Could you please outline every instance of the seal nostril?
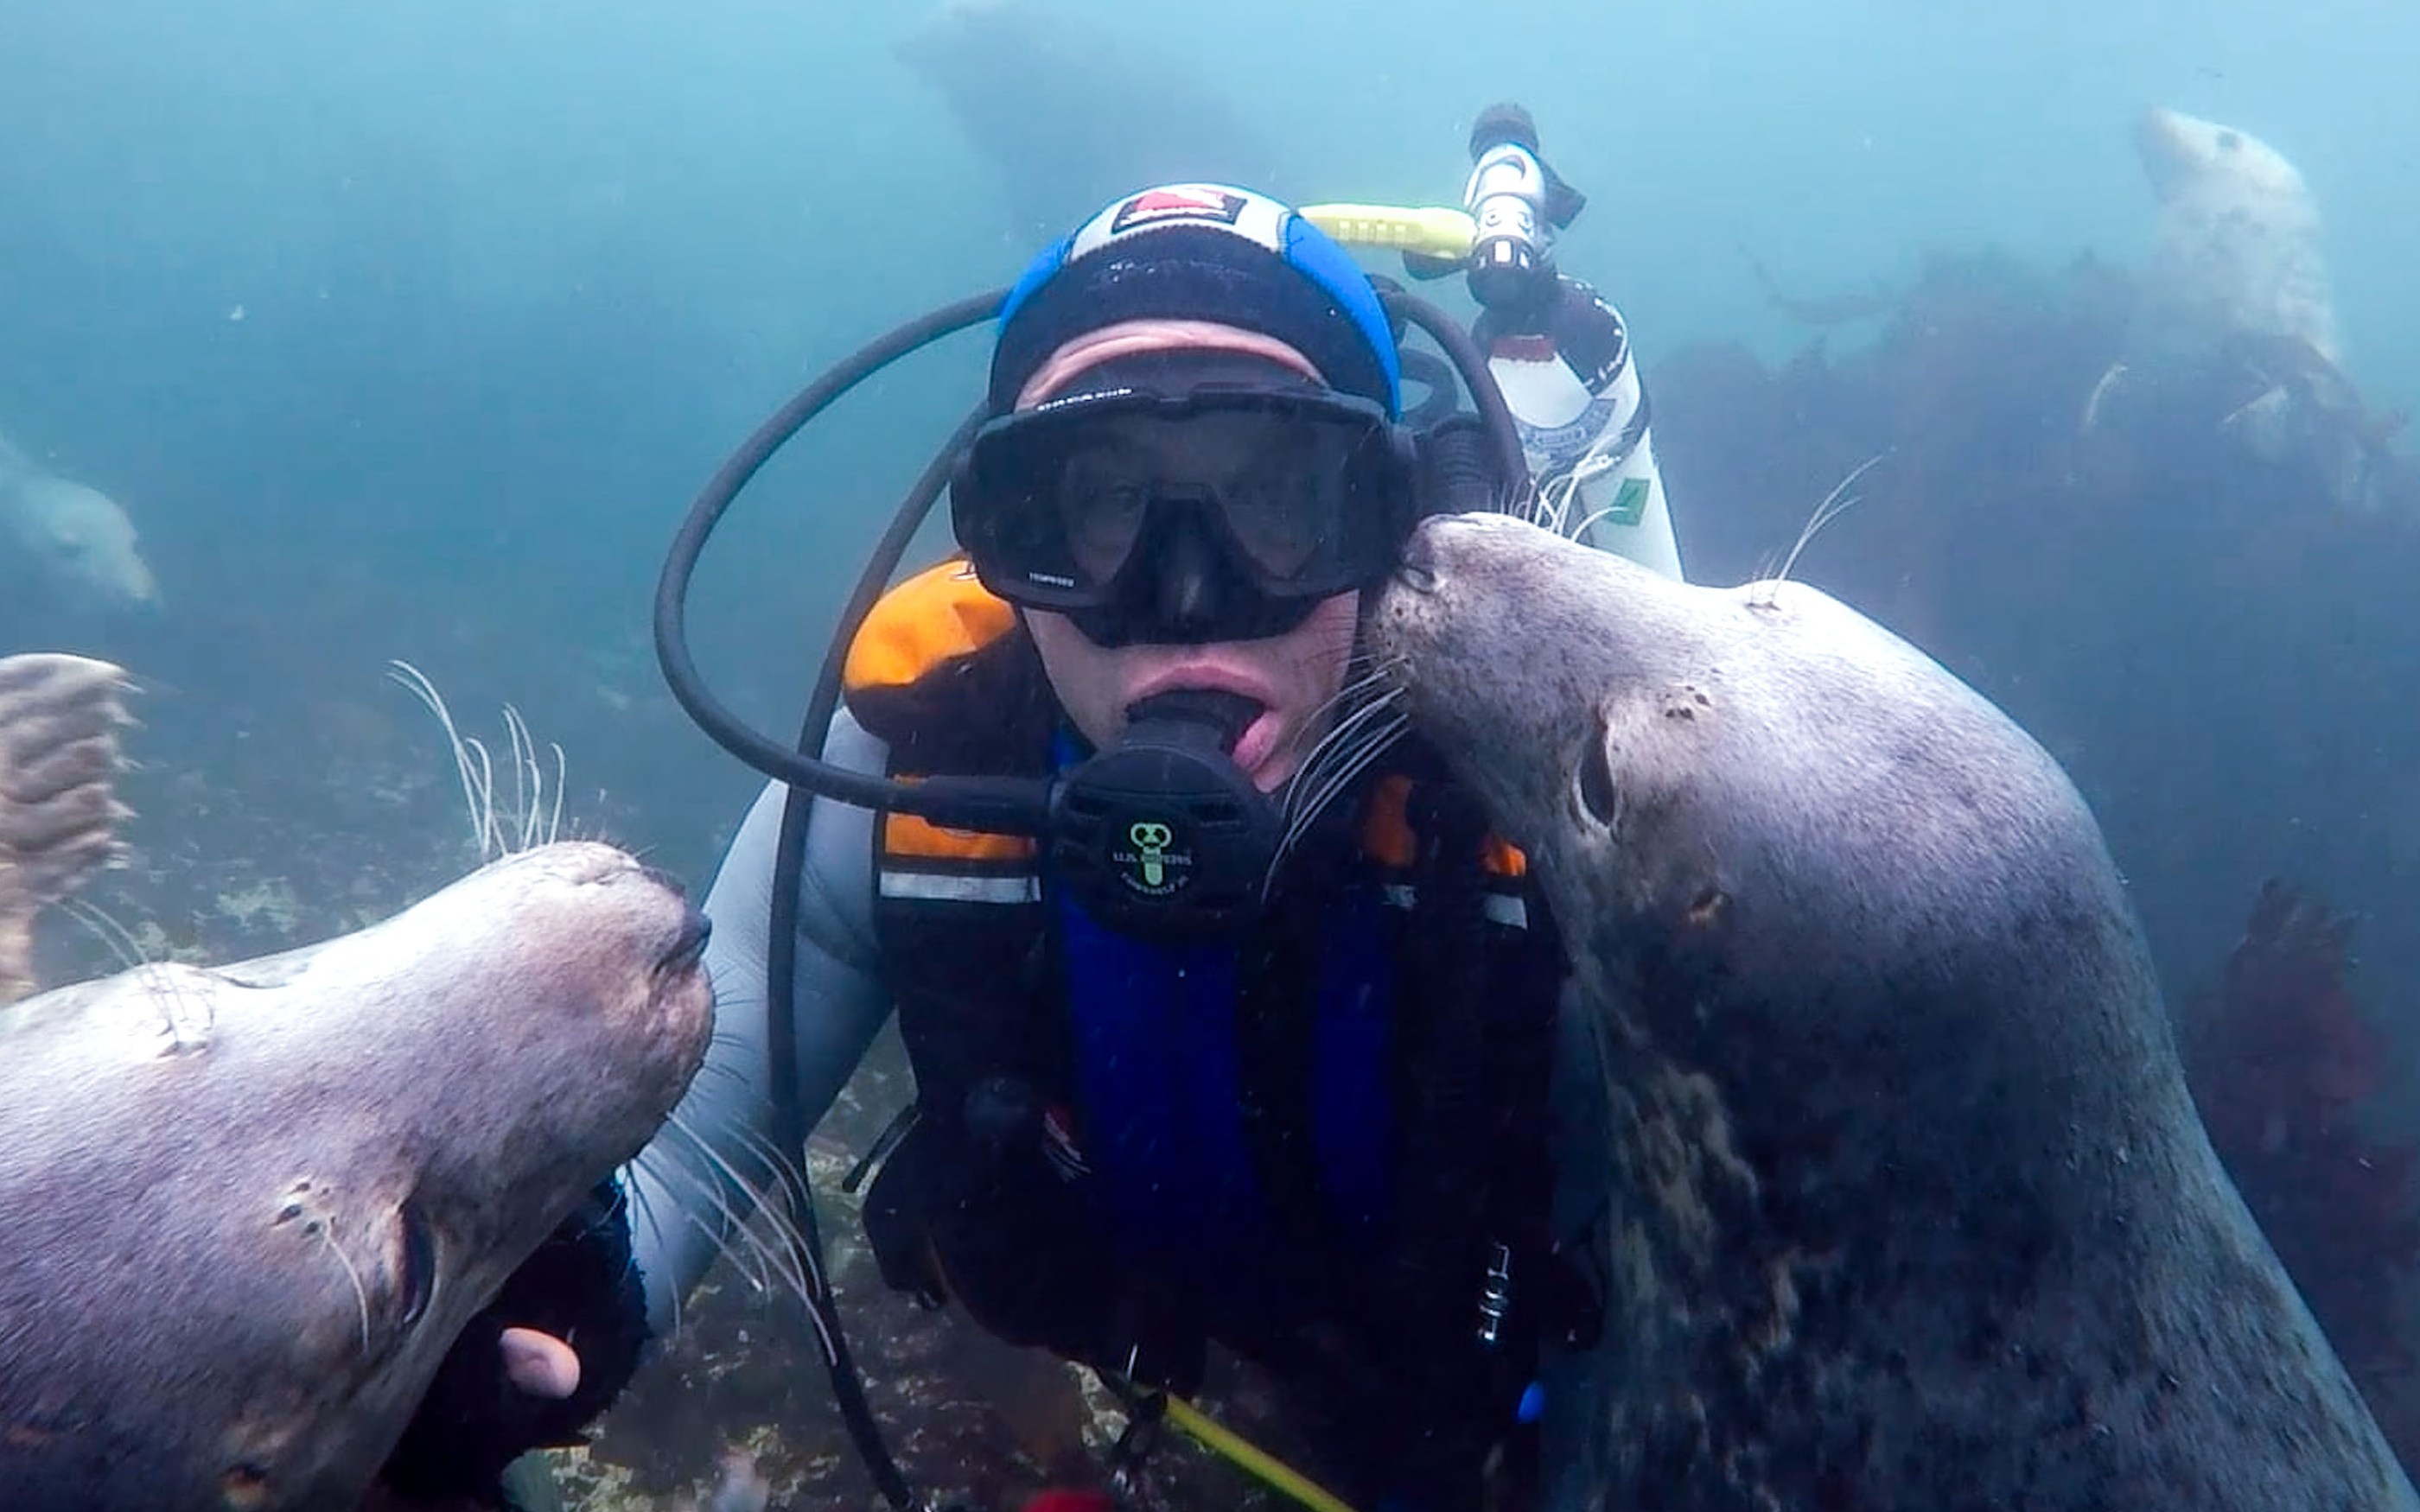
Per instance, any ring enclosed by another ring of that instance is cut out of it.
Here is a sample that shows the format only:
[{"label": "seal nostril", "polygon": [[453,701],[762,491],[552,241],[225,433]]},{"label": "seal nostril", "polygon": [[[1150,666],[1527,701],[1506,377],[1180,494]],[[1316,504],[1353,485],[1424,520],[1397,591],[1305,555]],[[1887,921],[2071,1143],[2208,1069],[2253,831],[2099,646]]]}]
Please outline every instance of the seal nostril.
[{"label": "seal nostril", "polygon": [[658,963],[657,971],[668,974],[683,972],[694,967],[702,959],[712,933],[711,919],[691,905],[686,911],[679,933],[673,946]]},{"label": "seal nostril", "polygon": [[219,1475],[224,1506],[238,1510],[267,1506],[271,1499],[271,1484],[268,1470],[257,1462],[242,1461],[228,1467]]},{"label": "seal nostril", "polygon": [[1435,554],[1429,532],[1422,528],[1416,528],[1405,539],[1400,551],[1394,575],[1398,580],[1415,592],[1431,593],[1437,587],[1439,579]]}]

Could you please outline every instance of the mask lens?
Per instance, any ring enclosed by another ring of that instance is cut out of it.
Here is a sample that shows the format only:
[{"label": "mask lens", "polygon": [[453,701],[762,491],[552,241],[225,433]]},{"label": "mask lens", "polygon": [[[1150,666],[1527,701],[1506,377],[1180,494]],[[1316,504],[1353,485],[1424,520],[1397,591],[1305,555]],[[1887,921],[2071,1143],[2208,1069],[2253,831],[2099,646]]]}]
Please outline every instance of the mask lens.
[{"label": "mask lens", "polygon": [[1051,496],[1069,564],[1079,582],[1099,584],[1109,582],[1124,568],[1139,542],[1157,488],[1150,477],[1146,460],[1128,446],[1089,447],[1076,453],[1065,464]]},{"label": "mask lens", "polygon": [[1346,555],[1357,516],[1374,521],[1386,516],[1386,500],[1362,496],[1370,487],[1357,482],[1350,462],[1356,438],[1336,425],[1275,422],[1267,443],[1221,492],[1222,517],[1235,544],[1262,573],[1265,585],[1276,592],[1309,579],[1332,579]]}]

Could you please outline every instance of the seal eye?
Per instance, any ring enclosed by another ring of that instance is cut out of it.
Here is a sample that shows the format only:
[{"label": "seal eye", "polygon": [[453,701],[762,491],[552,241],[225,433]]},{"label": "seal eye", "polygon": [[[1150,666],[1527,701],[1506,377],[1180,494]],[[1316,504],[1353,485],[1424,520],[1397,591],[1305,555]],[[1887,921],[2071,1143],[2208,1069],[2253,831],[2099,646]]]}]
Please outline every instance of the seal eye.
[{"label": "seal eye", "polygon": [[1620,815],[1620,798],[1610,764],[1610,732],[1600,711],[1581,754],[1576,783],[1578,799],[1585,810],[1600,824],[1611,828]]},{"label": "seal eye", "polygon": [[409,1330],[425,1315],[435,1283],[435,1241],[419,1203],[407,1198],[399,1207],[397,1215],[402,1249],[399,1278],[400,1327]]}]

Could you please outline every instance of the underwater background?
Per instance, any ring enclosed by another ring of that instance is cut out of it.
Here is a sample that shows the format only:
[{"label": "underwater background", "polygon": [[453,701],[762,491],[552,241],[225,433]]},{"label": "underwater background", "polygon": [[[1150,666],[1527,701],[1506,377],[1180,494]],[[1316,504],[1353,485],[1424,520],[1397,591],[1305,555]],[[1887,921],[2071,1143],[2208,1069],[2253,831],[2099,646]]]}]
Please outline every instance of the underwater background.
[{"label": "underwater background", "polygon": [[[102,490],[134,521],[161,601],[143,609],[50,582],[0,533],[0,652],[70,649],[122,662],[141,684],[130,868],[92,895],[149,952],[229,956],[282,947],[379,918],[461,872],[474,856],[437,727],[384,673],[396,656],[422,668],[475,733],[507,702],[567,754],[569,817],[703,886],[759,779],[694,732],[661,688],[647,618],[663,548],[720,458],[795,389],[895,322],[1014,277],[1040,246],[1124,187],[1168,176],[1224,177],[1303,201],[1457,202],[1471,117],[1497,99],[1528,106],[1557,170],[1591,197],[1559,255],[1630,318],[1690,576],[1731,582],[1784,548],[1834,484],[1877,455],[1861,503],[1809,548],[1796,571],[1907,635],[2016,715],[2077,778],[2131,881],[2180,1021],[2213,997],[2272,877],[2343,927],[2291,934],[2309,999],[2357,997],[2361,1105],[2313,1113],[2371,1163],[2420,1138],[2408,1072],[2420,1037],[2420,489],[2346,508],[2313,478],[2234,456],[2217,434],[2167,428],[2118,459],[2077,443],[2078,416],[2122,346],[2127,281],[2152,246],[2159,207],[2132,137],[2143,110],[2164,105],[2249,131],[2293,161],[2319,206],[2356,424],[2383,449],[2420,389],[2418,12],[2370,3],[1672,3],[1372,8],[1239,0],[1215,7],[1085,0],[838,7],[751,1],[10,0],[0,19],[0,432],[43,469]],[[984,342],[970,334],[886,371],[782,454],[709,548],[690,604],[697,657],[717,691],[760,729],[793,732],[842,597],[905,487],[980,392]],[[665,1424],[644,1474],[670,1490],[759,1420],[824,1412],[814,1365],[753,1351],[752,1373],[705,1397],[650,1380],[626,1413]],[[53,980],[109,968],[101,945],[51,932]],[[2364,1229],[2411,1244],[2400,1167]],[[2407,1261],[2368,1285],[2405,1331]],[[857,1494],[837,1451],[787,1472]],[[836,1150],[890,1113],[851,1106]],[[1024,1424],[1008,1450],[1032,1459],[1053,1429]]]}]

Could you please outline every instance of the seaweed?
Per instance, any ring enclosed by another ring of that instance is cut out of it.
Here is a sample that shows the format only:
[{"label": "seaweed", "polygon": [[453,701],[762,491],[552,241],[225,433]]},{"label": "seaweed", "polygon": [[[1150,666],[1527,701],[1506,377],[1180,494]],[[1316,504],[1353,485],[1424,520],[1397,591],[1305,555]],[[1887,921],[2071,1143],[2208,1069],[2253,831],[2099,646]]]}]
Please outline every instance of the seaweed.
[{"label": "seaweed", "polygon": [[2420,1404],[2412,1400],[2416,1353],[2407,1318],[2408,1287],[2420,1259],[2420,1213],[2412,1184],[2420,1149],[2373,1134],[2381,1096],[2393,1090],[2391,1041],[2359,1003],[2350,986],[2352,921],[2274,880],[2265,884],[2215,988],[2193,1004],[2185,1022],[2188,1079],[2213,1148],[2408,1470],[2420,1463]]}]

